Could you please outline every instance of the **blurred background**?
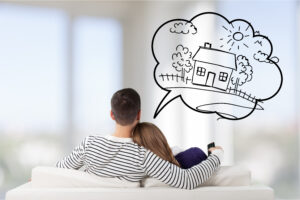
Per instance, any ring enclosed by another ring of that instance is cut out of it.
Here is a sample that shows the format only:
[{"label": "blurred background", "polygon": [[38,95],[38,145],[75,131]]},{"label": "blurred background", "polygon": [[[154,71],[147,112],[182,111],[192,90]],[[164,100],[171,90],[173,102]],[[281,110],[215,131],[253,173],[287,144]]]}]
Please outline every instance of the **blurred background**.
[{"label": "blurred background", "polygon": [[[33,167],[40,165],[50,166],[67,154],[86,136],[90,134],[106,135],[113,132],[114,124],[109,115],[110,109],[110,98],[116,90],[126,87],[132,87],[140,93],[142,100],[142,121],[154,122],[161,128],[171,145],[184,147],[198,146],[206,151],[206,146],[211,140],[224,147],[225,153],[225,165],[239,164],[251,169],[254,182],[271,186],[275,191],[276,199],[300,199],[300,175],[299,102],[300,98],[299,67],[300,5],[298,1],[266,1],[202,1],[180,2],[172,1],[164,2],[90,1],[86,2],[58,1],[44,1],[0,2],[0,199],[4,199],[6,191],[28,181]],[[153,78],[153,69],[156,64],[151,51],[151,42],[154,32],[162,23],[175,18],[189,19],[197,14],[207,11],[219,12],[230,20],[238,18],[246,19],[263,35],[267,35],[273,43],[273,55],[280,57],[279,65],[283,71],[284,80],[282,88],[277,96],[263,104],[265,111],[256,111],[249,117],[240,121],[217,120],[218,116],[211,114],[201,114],[188,109],[178,98],[170,104],[153,120],[154,111],[166,92],[157,87]]]}]

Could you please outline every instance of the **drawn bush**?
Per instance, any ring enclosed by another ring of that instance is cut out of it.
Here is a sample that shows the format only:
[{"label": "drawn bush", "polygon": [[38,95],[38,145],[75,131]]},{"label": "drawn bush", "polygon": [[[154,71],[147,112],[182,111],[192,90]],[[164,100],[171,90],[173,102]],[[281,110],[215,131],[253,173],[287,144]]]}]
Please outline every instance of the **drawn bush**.
[{"label": "drawn bush", "polygon": [[231,83],[235,86],[235,91],[237,91],[239,85],[240,86],[241,86],[247,82],[251,81],[252,79],[252,73],[253,75],[252,67],[249,63],[248,59],[244,56],[243,55],[239,55],[236,59],[237,65],[237,70],[233,71],[231,79]]}]

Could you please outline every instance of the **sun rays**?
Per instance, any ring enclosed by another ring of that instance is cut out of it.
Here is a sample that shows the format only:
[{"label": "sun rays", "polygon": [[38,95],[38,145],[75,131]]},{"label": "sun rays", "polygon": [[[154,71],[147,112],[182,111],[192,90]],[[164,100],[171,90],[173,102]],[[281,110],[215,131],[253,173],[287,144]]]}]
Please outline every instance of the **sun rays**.
[{"label": "sun rays", "polygon": [[223,29],[227,32],[226,37],[221,37],[220,40],[221,40],[223,44],[219,47],[222,48],[227,48],[229,52],[235,48],[238,50],[243,47],[248,48],[250,47],[247,44],[247,37],[251,36],[250,35],[248,32],[250,26],[248,23],[246,27],[245,26],[244,28],[242,24],[240,24],[236,26],[232,23],[231,22],[229,27],[222,26]]}]

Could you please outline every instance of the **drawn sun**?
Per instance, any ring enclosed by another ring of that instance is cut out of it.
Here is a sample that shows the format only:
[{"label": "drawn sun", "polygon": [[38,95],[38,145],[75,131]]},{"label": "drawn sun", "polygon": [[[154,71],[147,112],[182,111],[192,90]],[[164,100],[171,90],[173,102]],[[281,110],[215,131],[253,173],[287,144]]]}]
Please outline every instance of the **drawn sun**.
[{"label": "drawn sun", "polygon": [[220,39],[224,43],[219,47],[222,48],[228,48],[228,51],[230,51],[234,48],[236,48],[238,50],[243,47],[244,48],[249,48],[248,44],[247,46],[248,39],[246,39],[250,36],[251,32],[251,29],[249,24],[243,23],[232,23],[227,27],[223,25],[222,28],[226,31]]}]

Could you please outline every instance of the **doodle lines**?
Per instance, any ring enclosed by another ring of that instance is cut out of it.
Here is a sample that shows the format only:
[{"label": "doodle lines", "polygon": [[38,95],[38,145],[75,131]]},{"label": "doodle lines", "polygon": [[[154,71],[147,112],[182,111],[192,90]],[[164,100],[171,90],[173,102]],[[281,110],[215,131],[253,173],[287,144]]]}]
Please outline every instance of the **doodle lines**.
[{"label": "doodle lines", "polygon": [[[179,19],[172,19],[162,24],[155,32],[152,39],[151,46],[152,53],[156,63],[153,73],[154,79],[157,85],[163,90],[168,92],[160,102],[155,111],[154,118],[170,103],[176,98],[180,98],[185,105],[194,111],[202,113],[216,114],[221,118],[231,120],[238,120],[246,118],[256,110],[264,110],[258,103],[271,99],[278,94],[282,86],[283,78],[282,73],[278,65],[279,59],[276,57],[271,57],[273,50],[272,44],[268,37],[259,34],[259,32],[254,30],[251,24],[245,20],[241,19],[237,19],[230,21],[220,14],[212,12],[205,12],[195,16],[191,20]],[[193,20],[206,15],[213,15],[221,18],[227,23],[220,27],[227,33],[226,37],[218,37],[220,46],[214,45],[207,41],[199,45],[198,49],[194,53],[185,45],[179,42],[170,57],[171,61],[170,67],[166,73],[158,72],[160,61],[156,58],[155,47],[155,40],[157,35],[162,28],[171,24],[171,28],[168,29],[170,34],[183,35],[197,35],[201,30],[193,22]],[[256,74],[251,59],[251,65],[249,59],[241,53],[236,54],[237,51],[245,52],[245,49],[256,49],[252,57],[258,62],[272,64],[277,68],[280,79],[276,84],[277,89],[269,96],[262,98],[245,90],[242,86],[252,81]],[[189,96],[185,96],[178,90],[193,90],[192,94],[194,98],[200,97],[201,93],[194,90],[224,94],[241,98],[252,103],[245,105],[233,102],[214,102],[212,103],[206,102],[199,105],[191,105],[194,103]],[[219,106],[222,104],[228,106],[234,106],[248,109],[247,113],[240,116],[235,116],[235,114],[218,110],[208,109],[204,106],[213,105]],[[265,46],[270,45],[270,49],[269,53],[253,48],[253,45]],[[247,43],[251,38],[255,39],[252,46]],[[227,64],[222,61],[229,60]]]}]

